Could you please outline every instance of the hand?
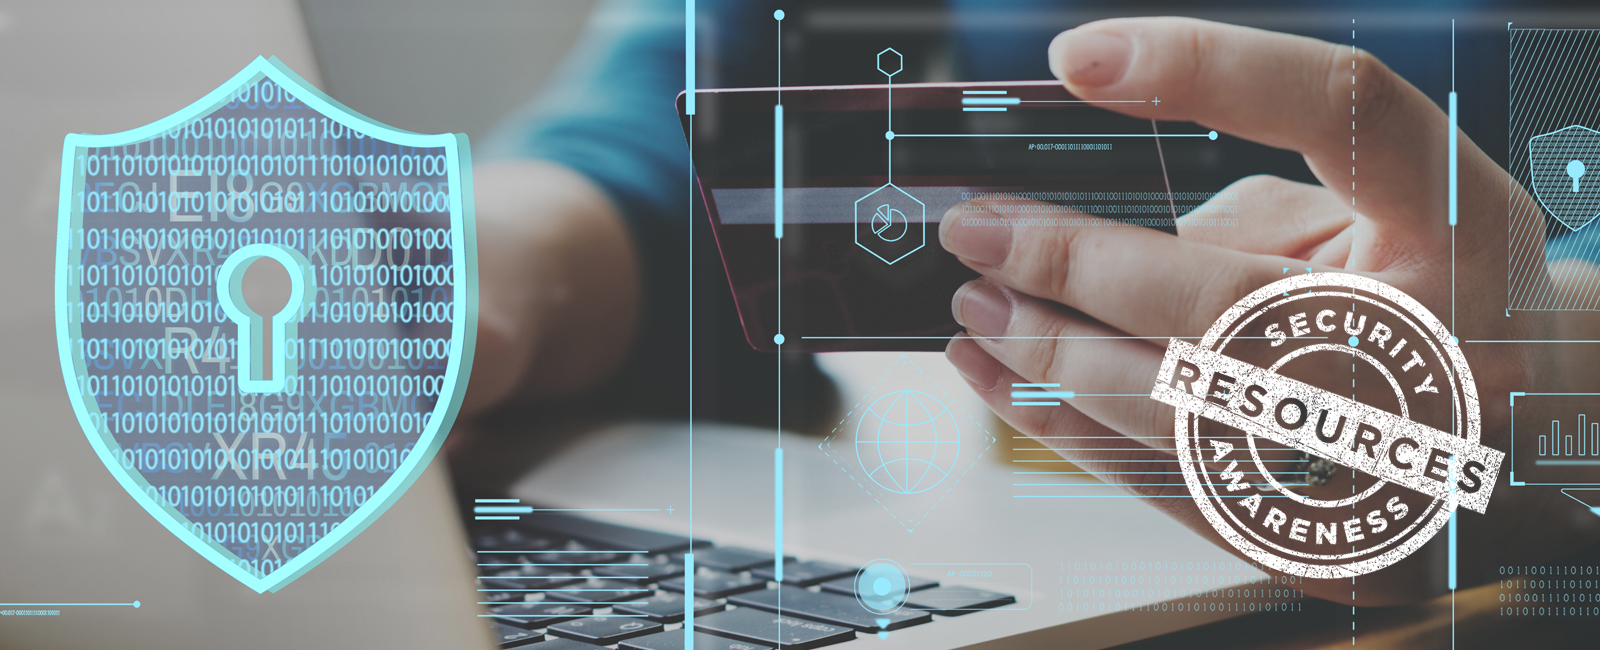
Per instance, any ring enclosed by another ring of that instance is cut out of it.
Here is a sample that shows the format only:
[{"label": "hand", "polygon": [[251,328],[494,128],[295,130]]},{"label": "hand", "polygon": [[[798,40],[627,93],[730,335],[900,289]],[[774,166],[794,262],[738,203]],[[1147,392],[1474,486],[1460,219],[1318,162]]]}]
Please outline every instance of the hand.
[{"label": "hand", "polygon": [[[1149,394],[1168,337],[1202,335],[1222,312],[1252,291],[1284,277],[1283,268],[1350,272],[1377,278],[1406,292],[1438,315],[1451,315],[1451,255],[1455,254],[1458,288],[1455,327],[1475,339],[1530,340],[1592,327],[1593,320],[1531,312],[1508,318],[1498,300],[1481,299],[1505,291],[1507,235],[1543,242],[1543,232],[1506,233],[1507,194],[1524,192],[1465,136],[1459,134],[1459,220],[1454,253],[1447,217],[1447,117],[1433,102],[1364,51],[1303,38],[1193,20],[1160,18],[1100,21],[1063,33],[1049,47],[1051,67],[1073,94],[1091,101],[1161,96],[1162,104],[1104,104],[1106,108],[1138,117],[1194,121],[1221,132],[1303,154],[1322,186],[1306,185],[1269,177],[1245,178],[1226,190],[1238,193],[1238,227],[1193,227],[1180,218],[1177,237],[1142,228],[963,226],[960,216],[983,210],[984,202],[958,206],[941,222],[941,242],[983,277],[959,289],[952,309],[971,337],[952,339],[946,354],[997,414],[1109,483],[1121,485],[1229,550],[1188,497],[1189,490],[1175,468],[1172,408],[1150,399],[1081,399],[1047,409],[1010,406],[1010,382],[1052,382],[1088,394]],[[1508,487],[1504,467],[1487,514],[1460,514],[1462,583],[1484,582],[1490,565],[1543,561],[1600,541],[1600,519],[1574,516],[1558,492]],[[1504,451],[1510,442],[1507,391],[1560,390],[1585,372],[1561,365],[1550,346],[1463,344],[1483,404],[1483,443]],[[1364,577],[1353,595],[1350,581],[1305,581],[1307,594],[1364,605],[1408,602],[1445,590],[1426,548],[1401,563]],[[1570,277],[1552,278],[1541,266],[1536,282],[1570,283]],[[1593,273],[1586,264],[1561,271]]]}]

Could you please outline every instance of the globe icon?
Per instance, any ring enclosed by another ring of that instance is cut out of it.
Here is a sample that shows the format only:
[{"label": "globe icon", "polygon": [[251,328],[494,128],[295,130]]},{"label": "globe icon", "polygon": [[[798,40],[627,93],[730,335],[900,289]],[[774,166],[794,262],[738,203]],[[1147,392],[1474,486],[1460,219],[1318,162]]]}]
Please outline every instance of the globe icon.
[{"label": "globe icon", "polygon": [[864,412],[856,427],[856,452],[862,468],[873,482],[884,489],[896,494],[916,494],[936,487],[952,472],[959,456],[960,442],[959,429],[952,413],[942,402],[928,393],[912,390],[898,390],[879,397]]}]

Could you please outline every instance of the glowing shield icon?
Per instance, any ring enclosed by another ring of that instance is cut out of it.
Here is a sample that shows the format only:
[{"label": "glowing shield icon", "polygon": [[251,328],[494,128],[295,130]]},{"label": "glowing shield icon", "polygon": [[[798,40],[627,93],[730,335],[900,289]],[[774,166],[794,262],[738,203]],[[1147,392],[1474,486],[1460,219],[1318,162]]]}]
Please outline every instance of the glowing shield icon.
[{"label": "glowing shield icon", "polygon": [[[328,97],[275,59],[258,58],[218,89],[171,116],[122,134],[65,136],[55,272],[57,341],[67,390],[79,422],[100,459],[142,507],[205,558],[256,591],[276,591],[338,550],[399,498],[436,454],[457,413],[471,366],[476,326],[476,272],[470,153],[463,134],[425,135],[396,130],[359,115]],[[289,277],[287,303],[266,306],[246,300],[245,271],[265,265],[280,267]]]},{"label": "glowing shield icon", "polygon": [[1581,229],[1600,214],[1600,174],[1584,175],[1600,166],[1600,132],[1578,125],[1572,125],[1556,131],[1536,136],[1529,140],[1529,163],[1532,188],[1542,206],[1571,230]]}]

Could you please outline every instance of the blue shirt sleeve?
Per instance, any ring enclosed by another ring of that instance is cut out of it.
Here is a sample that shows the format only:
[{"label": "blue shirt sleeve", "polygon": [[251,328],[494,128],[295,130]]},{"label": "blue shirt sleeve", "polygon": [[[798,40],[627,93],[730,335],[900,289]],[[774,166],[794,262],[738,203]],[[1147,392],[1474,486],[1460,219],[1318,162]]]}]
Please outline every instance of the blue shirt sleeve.
[{"label": "blue shirt sleeve", "polygon": [[684,280],[687,269],[691,198],[691,162],[674,101],[685,85],[683,4],[674,0],[605,0],[595,11],[586,30],[543,95],[502,123],[486,141],[481,158],[537,158],[561,164],[587,177],[611,199],[627,223],[640,259],[644,309],[635,339],[618,343],[632,348],[627,374],[650,386],[662,403],[683,402],[659,388],[667,372],[683,364],[676,352],[687,333],[689,287]]},{"label": "blue shirt sleeve", "polygon": [[690,164],[674,101],[684,84],[683,5],[669,0],[608,0],[597,7],[587,30],[541,97],[506,121],[488,139],[484,158],[527,157],[554,161],[586,175],[609,195],[641,236],[675,225],[680,229],[687,213]]}]

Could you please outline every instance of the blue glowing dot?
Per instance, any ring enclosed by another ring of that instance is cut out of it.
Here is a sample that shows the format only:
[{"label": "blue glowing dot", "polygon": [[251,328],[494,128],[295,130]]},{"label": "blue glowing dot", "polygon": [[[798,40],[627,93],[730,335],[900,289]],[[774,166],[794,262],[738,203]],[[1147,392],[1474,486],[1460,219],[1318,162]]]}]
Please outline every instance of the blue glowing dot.
[{"label": "blue glowing dot", "polygon": [[773,338],[774,343],[780,345],[784,344],[785,338],[782,334],[776,334]]},{"label": "blue glowing dot", "polygon": [[774,11],[773,16],[775,19],[780,21],[784,19],[786,13],[781,9]]},{"label": "blue glowing dot", "polygon": [[1453,346],[1457,346],[1459,345],[1459,341],[1457,337],[1453,336],[1452,336],[1450,340],[1450,344]]},{"label": "blue glowing dot", "polygon": [[890,592],[892,585],[888,579],[880,577],[875,580],[873,584],[873,589],[876,594],[880,596],[886,595]]},{"label": "blue glowing dot", "polygon": [[140,601],[135,600],[132,604],[133,608],[137,608],[141,607],[141,605]]},{"label": "blue glowing dot", "polygon": [[885,136],[886,140],[893,140],[895,137],[894,131],[890,130],[885,132]]},{"label": "blue glowing dot", "polygon": [[1209,139],[1214,141],[1217,139],[1218,135],[1216,131],[1211,131],[1207,134]]},{"label": "blue glowing dot", "polygon": [[1348,344],[1352,347],[1356,347],[1359,343],[1358,337],[1354,336],[1350,336],[1348,340]]}]

